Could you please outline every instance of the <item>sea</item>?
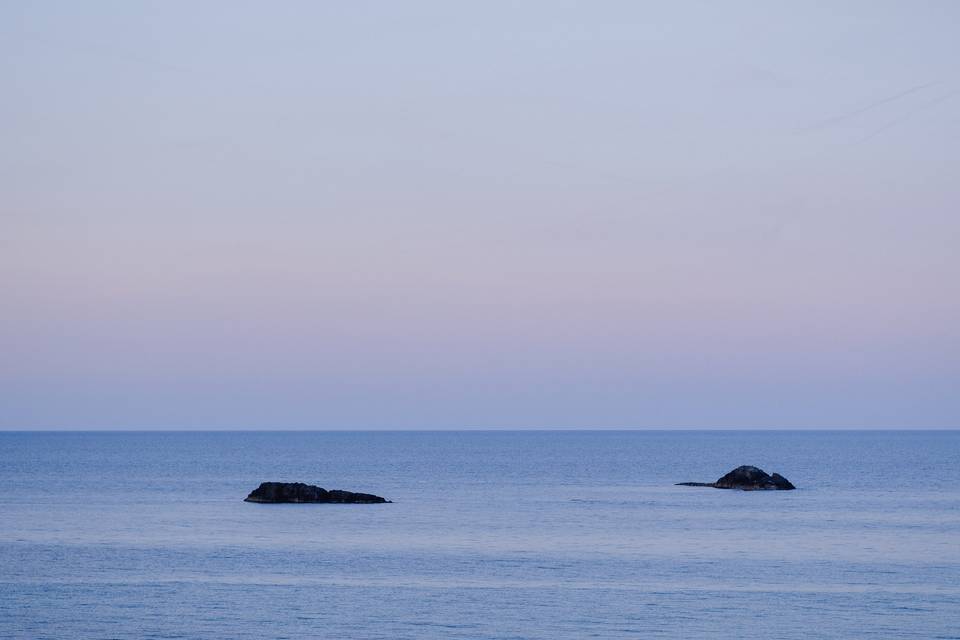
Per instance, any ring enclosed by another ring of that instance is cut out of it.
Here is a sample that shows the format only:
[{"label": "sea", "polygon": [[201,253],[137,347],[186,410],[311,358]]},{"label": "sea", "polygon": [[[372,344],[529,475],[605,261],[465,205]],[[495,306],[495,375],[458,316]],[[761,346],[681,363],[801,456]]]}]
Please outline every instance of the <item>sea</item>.
[{"label": "sea", "polygon": [[[236,639],[325,638],[335,639],[834,638],[960,638],[960,431],[566,431],[272,432],[0,432],[0,638],[8,639]],[[336,505],[277,505],[244,503],[245,496],[263,481],[296,481],[385,496],[392,504]],[[711,481],[743,463],[786,475],[798,490],[749,492],[675,486],[676,481]]]}]

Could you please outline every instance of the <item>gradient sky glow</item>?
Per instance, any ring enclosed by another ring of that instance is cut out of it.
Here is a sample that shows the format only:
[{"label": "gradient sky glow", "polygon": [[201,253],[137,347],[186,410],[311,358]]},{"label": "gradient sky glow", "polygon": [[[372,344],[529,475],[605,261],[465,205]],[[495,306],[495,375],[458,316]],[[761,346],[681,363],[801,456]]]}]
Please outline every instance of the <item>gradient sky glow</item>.
[{"label": "gradient sky glow", "polygon": [[435,2],[4,2],[0,14],[0,429],[69,428],[959,428],[960,410],[960,3],[950,2]]}]

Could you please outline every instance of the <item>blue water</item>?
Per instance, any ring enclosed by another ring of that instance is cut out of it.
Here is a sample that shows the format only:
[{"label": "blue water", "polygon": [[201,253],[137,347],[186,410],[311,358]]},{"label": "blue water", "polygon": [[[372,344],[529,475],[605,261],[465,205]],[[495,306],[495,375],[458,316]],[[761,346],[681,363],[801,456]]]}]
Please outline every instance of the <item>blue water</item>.
[{"label": "blue water", "polygon": [[[262,433],[0,433],[0,638],[545,638],[960,638],[960,432],[538,432]],[[385,505],[257,505],[241,500],[263,480],[296,480],[382,495],[396,502]],[[673,486],[674,481],[711,481],[741,463],[783,473],[800,488],[793,492],[743,492]]]}]

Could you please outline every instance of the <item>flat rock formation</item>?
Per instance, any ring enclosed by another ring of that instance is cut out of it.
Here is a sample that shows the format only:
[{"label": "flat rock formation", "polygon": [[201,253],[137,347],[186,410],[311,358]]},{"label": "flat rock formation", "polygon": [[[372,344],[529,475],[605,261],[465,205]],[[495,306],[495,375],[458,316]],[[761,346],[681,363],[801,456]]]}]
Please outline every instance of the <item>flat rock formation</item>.
[{"label": "flat rock formation", "polygon": [[357,504],[389,503],[390,501],[376,495],[338,490],[326,490],[320,487],[301,483],[264,482],[248,495],[244,502],[267,503],[324,503]]},{"label": "flat rock formation", "polygon": [[756,490],[792,490],[796,487],[788,480],[777,473],[770,475],[757,467],[744,465],[733,470],[712,483],[690,482],[676,483],[681,486],[695,486],[725,489]]}]

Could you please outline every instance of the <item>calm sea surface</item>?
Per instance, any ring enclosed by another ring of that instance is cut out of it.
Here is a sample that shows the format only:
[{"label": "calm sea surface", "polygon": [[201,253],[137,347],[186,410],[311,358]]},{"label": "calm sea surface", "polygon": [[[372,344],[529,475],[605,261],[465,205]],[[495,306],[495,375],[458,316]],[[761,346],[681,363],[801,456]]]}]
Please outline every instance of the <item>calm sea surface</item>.
[{"label": "calm sea surface", "polygon": [[[368,432],[248,433],[0,433],[0,638],[333,638],[337,639],[506,638],[960,638],[960,432]],[[388,505],[257,505],[241,500],[263,480],[301,481],[382,495],[396,502]],[[742,463],[782,473],[800,488],[793,492],[744,492],[672,486],[675,481],[710,481]]]}]

